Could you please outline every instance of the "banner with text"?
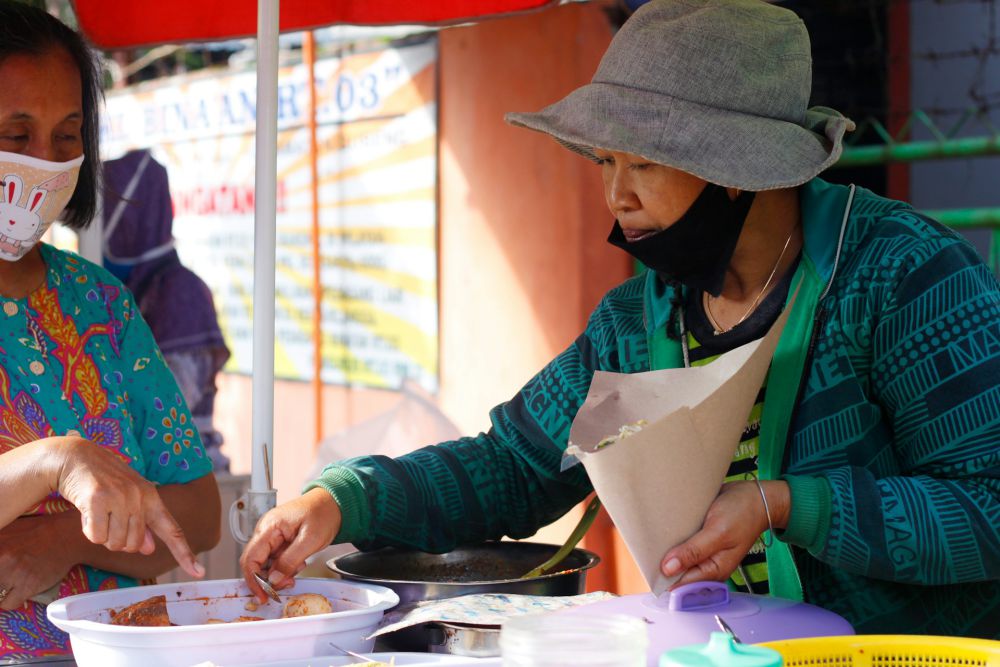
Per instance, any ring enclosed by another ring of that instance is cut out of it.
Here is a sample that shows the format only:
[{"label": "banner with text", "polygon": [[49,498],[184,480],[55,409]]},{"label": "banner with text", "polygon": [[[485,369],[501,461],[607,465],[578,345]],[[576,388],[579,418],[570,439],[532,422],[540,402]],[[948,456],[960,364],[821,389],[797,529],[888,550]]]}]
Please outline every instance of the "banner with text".
[{"label": "banner with text", "polygon": [[[434,38],[419,44],[316,61],[318,176],[322,301],[322,378],[324,382],[396,389],[408,378],[433,392],[438,386],[438,342],[436,220],[437,131],[436,76],[437,48]],[[253,286],[255,74],[196,74],[108,95],[102,137],[106,159],[146,146],[168,169],[175,213],[174,232],[182,261],[211,286],[223,331],[233,354],[226,371],[251,372]],[[313,377],[312,317],[314,301],[311,237],[312,193],[309,152],[307,71],[303,65],[281,69],[279,82],[278,135],[276,298],[276,376],[305,380]]]}]

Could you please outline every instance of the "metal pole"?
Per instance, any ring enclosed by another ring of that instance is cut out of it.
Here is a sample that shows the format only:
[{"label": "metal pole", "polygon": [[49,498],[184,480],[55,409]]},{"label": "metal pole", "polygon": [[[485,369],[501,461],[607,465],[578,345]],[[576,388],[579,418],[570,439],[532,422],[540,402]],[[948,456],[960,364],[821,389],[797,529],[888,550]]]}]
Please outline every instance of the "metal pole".
[{"label": "metal pole", "polygon": [[893,144],[883,144],[847,147],[834,167],[849,167],[878,165],[890,162],[908,162],[947,158],[965,158],[1000,154],[1000,136],[950,139],[946,141],[923,141]]},{"label": "metal pole", "polygon": [[1000,230],[1000,208],[970,208],[965,209],[930,210],[923,212],[928,216],[950,227],[958,229],[967,228],[979,228],[986,227]]},{"label": "metal pole", "polygon": [[[100,266],[103,262],[103,242],[104,238],[103,223],[104,214],[103,207],[103,192],[97,191],[97,213],[89,226],[82,230],[78,230],[78,254],[88,260]],[[98,160],[98,169],[101,164]]]},{"label": "metal pole", "polygon": [[308,31],[304,34],[303,49],[303,60],[307,71],[308,105],[307,125],[309,136],[309,149],[312,223],[311,228],[313,278],[313,325],[312,329],[314,362],[313,366],[314,422],[314,445],[318,447],[323,434],[322,394],[323,390],[322,373],[323,360],[322,355],[322,310],[323,294],[321,280],[322,261],[319,198],[318,152],[316,114],[317,107],[315,73],[315,40],[312,31]]},{"label": "metal pole", "polygon": [[967,229],[984,228],[991,229],[987,263],[996,274],[1000,277],[1000,208],[974,208],[968,209],[932,210],[923,212],[928,216],[952,228],[959,229]]},{"label": "metal pole", "polygon": [[276,504],[276,493],[271,484],[274,448],[273,443],[274,380],[276,193],[279,0],[258,0],[258,27],[257,50],[255,192],[253,319],[252,438],[253,453],[248,525],[252,529],[259,518]]}]

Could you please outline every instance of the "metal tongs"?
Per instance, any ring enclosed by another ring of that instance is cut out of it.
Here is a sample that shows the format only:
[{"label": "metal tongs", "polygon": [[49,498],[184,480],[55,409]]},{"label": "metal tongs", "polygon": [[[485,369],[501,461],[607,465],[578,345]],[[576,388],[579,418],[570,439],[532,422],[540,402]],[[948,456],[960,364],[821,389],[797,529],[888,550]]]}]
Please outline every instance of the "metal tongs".
[{"label": "metal tongs", "polygon": [[277,592],[267,580],[258,573],[254,572],[253,575],[255,579],[266,595],[272,600],[280,604],[281,600]]},{"label": "metal tongs", "polygon": [[364,663],[377,663],[377,661],[371,657],[343,648],[331,642],[328,642],[329,646],[342,653],[352,658],[357,662]]},{"label": "metal tongs", "polygon": [[[273,601],[280,604],[281,600],[277,592],[267,579],[261,576],[260,573],[254,572],[253,576],[266,595]],[[272,481],[270,461],[268,455],[267,444],[263,444],[264,466],[268,488],[269,490],[274,488]],[[264,565],[269,566],[270,561]]]},{"label": "metal tongs", "polygon": [[720,615],[716,614],[715,613],[714,618],[718,626],[732,638],[733,642],[738,643],[742,643],[741,639],[737,636],[730,626],[724,620]]}]

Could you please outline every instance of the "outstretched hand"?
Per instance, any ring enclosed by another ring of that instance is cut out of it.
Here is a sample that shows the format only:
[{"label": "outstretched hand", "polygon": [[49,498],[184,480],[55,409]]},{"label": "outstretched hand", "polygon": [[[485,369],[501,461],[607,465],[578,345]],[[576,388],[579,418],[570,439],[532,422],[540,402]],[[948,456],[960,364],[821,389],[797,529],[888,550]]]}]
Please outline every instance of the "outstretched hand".
[{"label": "outstretched hand", "polygon": [[161,539],[184,571],[196,578],[204,576],[205,570],[196,560],[181,528],[162,501],[155,485],[145,479],[115,455],[95,444],[80,440],[72,440],[59,449],[62,455],[58,471],[57,489],[60,494],[80,510],[83,533],[87,539],[110,550],[149,555],[155,550],[154,534]]},{"label": "outstretched hand", "polygon": [[269,511],[258,522],[253,535],[244,550],[240,560],[241,569],[251,591],[262,603],[268,599],[252,575],[264,571],[270,561],[268,580],[275,589],[290,588],[294,583],[294,577],[305,568],[305,559],[330,544],[339,531],[342,519],[340,509],[329,492],[321,488],[316,488]]},{"label": "outstretched hand", "polygon": [[[724,581],[735,571],[754,543],[768,527],[768,518],[757,485],[753,480],[725,483],[709,509],[701,529],[690,538],[667,552],[661,561],[661,571],[668,577],[683,573],[671,588],[698,581]],[[785,481],[762,481],[761,485],[766,495],[774,529],[786,527],[790,503],[790,490]]]}]

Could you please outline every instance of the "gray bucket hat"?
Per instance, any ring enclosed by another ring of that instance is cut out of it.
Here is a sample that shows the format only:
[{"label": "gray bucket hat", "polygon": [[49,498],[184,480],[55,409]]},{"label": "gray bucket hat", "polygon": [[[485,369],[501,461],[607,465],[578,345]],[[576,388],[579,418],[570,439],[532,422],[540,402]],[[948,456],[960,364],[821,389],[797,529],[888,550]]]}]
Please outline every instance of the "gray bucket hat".
[{"label": "gray bucket hat", "polygon": [[809,36],[803,22],[791,11],[756,0],[651,0],[632,15],[612,40],[591,82],[537,113],[508,113],[505,119],[513,125],[548,133],[568,148],[596,161],[592,148],[633,153],[651,161],[675,167],[721,186],[757,191],[802,185],[835,162],[841,154],[843,133],[854,129],[854,123],[833,109],[818,107],[807,109],[811,85],[811,60]]}]

